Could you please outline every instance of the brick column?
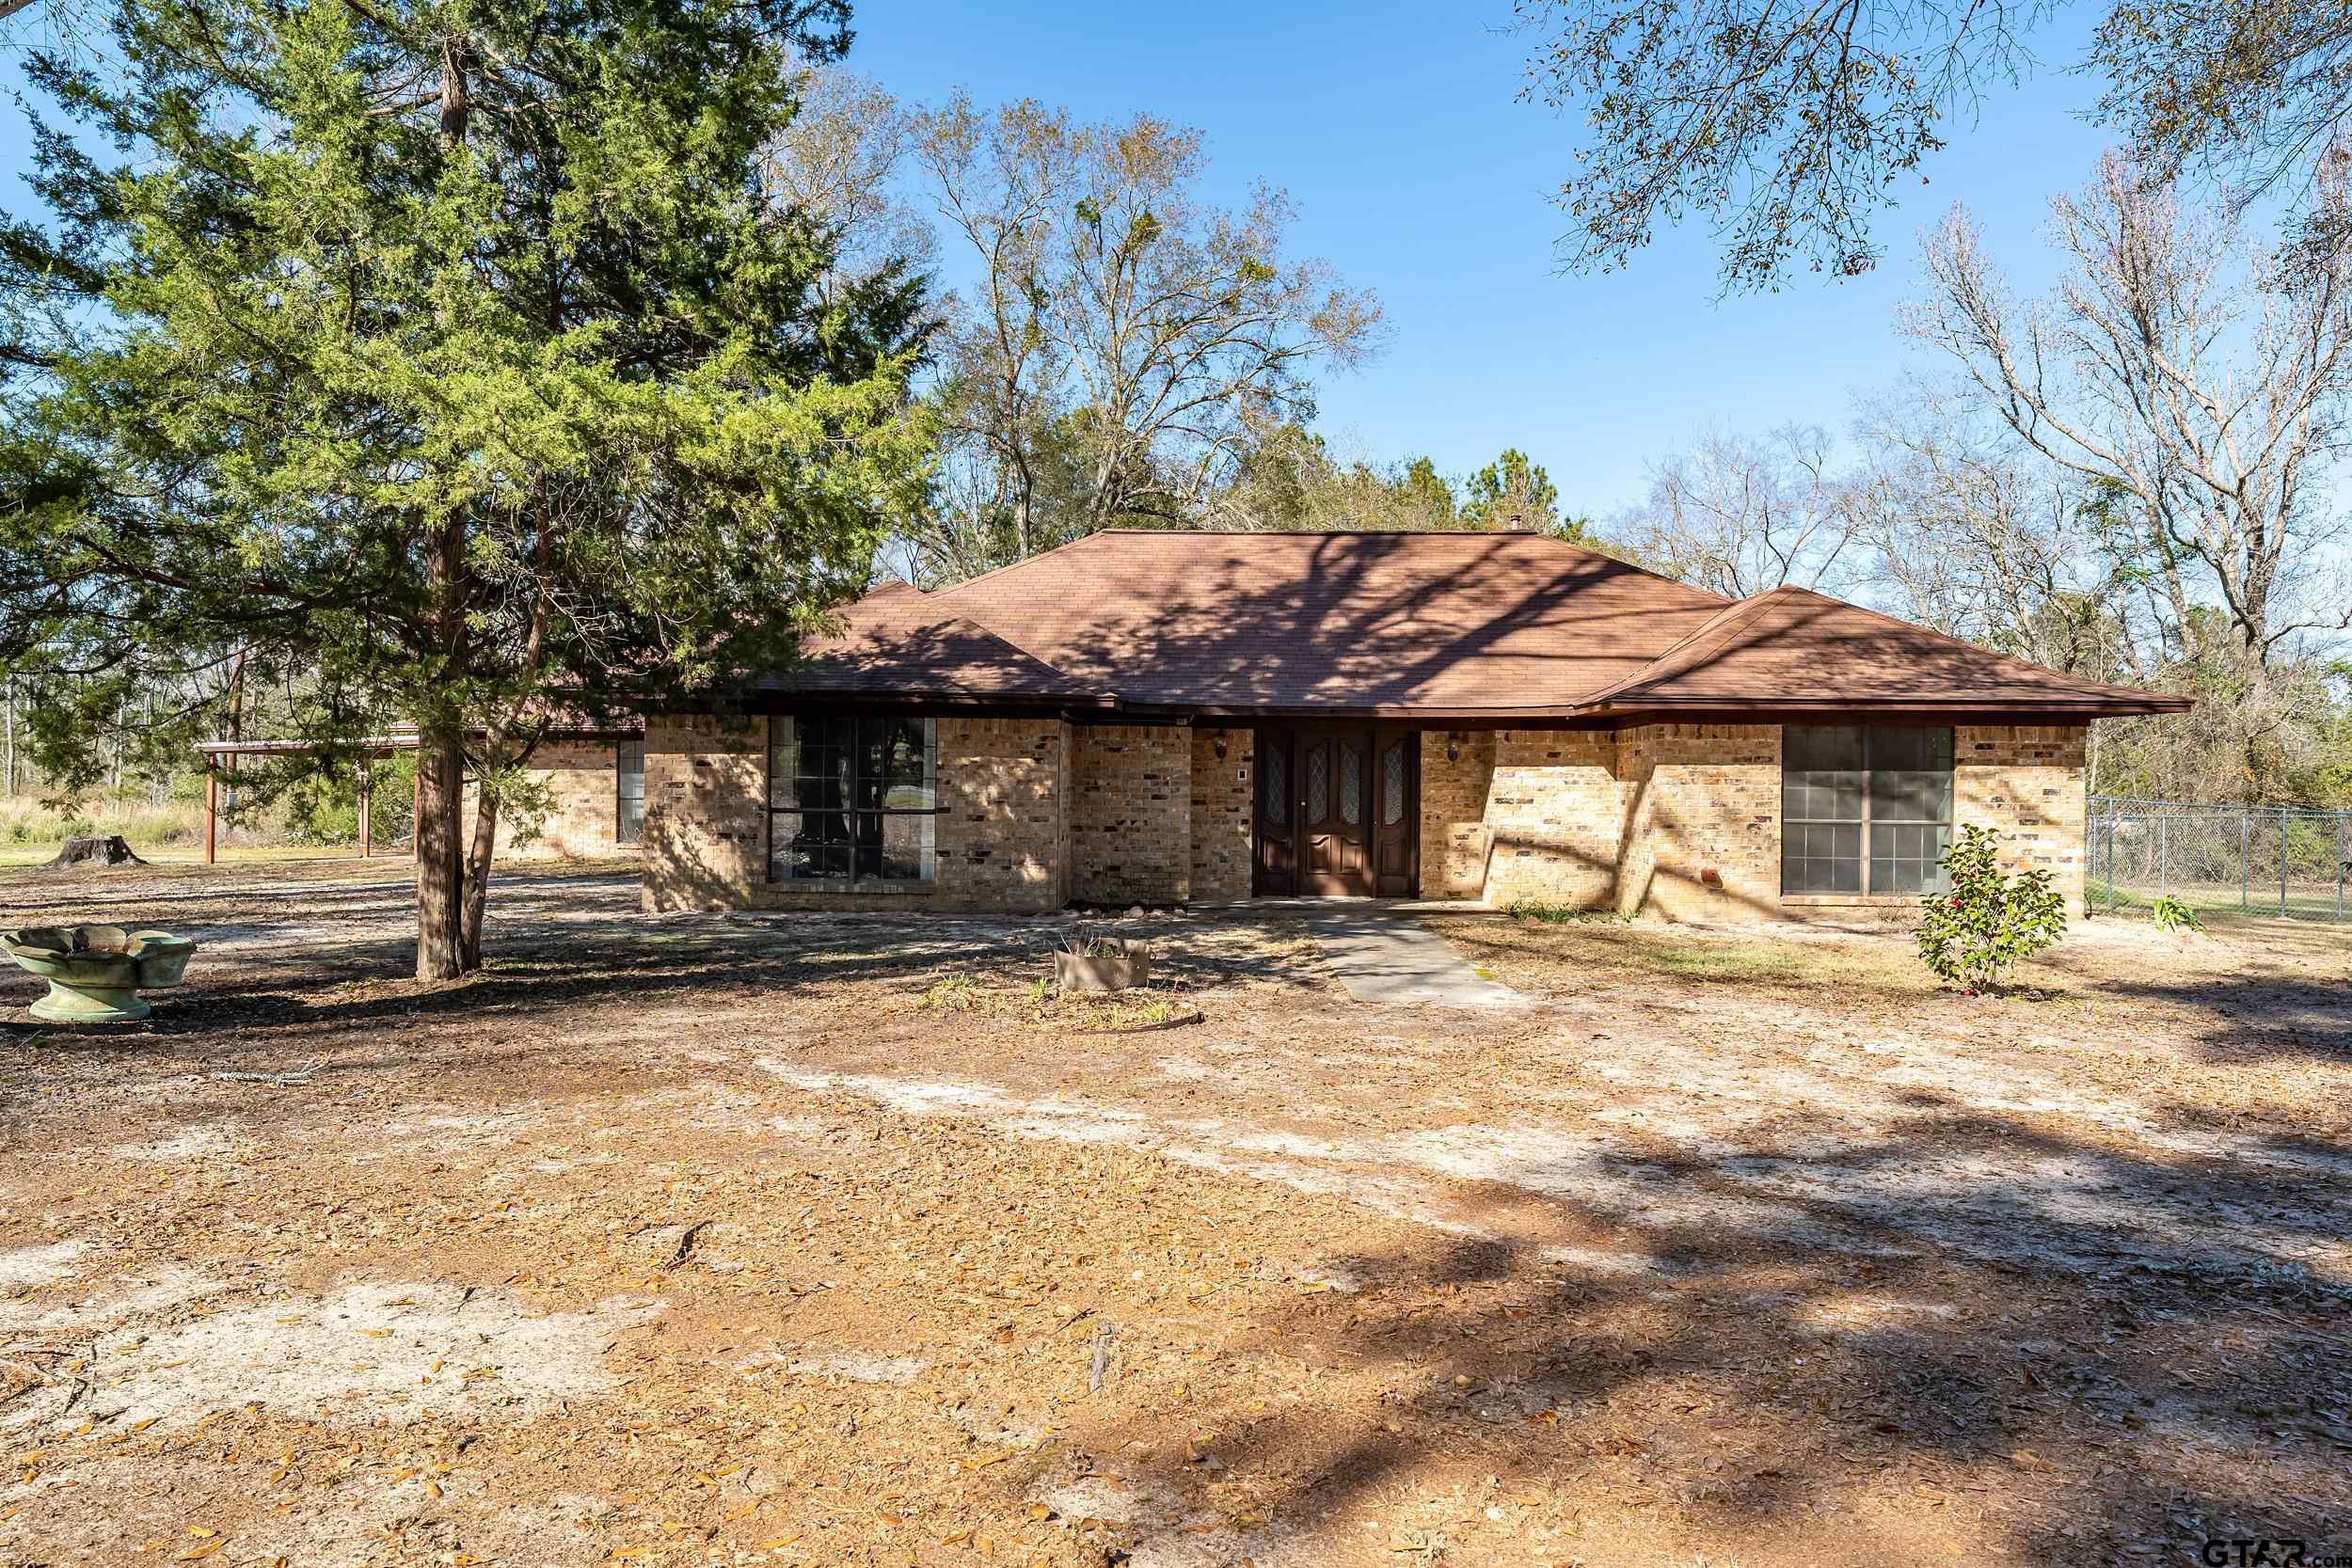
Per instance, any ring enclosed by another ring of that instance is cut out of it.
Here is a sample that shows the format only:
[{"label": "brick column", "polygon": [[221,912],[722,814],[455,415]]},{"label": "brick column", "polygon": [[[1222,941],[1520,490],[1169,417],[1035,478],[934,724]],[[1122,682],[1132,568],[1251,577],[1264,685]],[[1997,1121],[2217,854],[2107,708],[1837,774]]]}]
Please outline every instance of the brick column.
[{"label": "brick column", "polygon": [[765,877],[765,722],[755,720],[726,722],[711,716],[649,716],[645,735],[645,804],[643,906],[648,912],[738,908],[753,902]]}]

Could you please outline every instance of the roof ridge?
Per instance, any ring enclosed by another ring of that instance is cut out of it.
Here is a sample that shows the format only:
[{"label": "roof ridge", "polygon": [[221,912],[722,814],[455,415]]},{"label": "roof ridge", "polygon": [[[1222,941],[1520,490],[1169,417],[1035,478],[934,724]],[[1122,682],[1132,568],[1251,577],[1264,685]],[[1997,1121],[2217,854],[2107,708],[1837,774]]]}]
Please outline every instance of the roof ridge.
[{"label": "roof ridge", "polygon": [[993,627],[965,615],[950,615],[931,625],[966,626],[1011,651],[1021,658],[1059,678],[1086,685],[1089,691],[1095,691],[1093,685],[1083,677],[1046,661]]},{"label": "roof ridge", "polygon": [[1004,647],[1021,658],[1064,680],[1083,682],[1084,678],[1050,662],[1000,630],[973,616],[949,610],[944,613],[932,612],[931,608],[946,596],[946,592],[927,594],[905,584],[906,592],[877,591],[851,605],[875,603],[883,614],[875,618],[874,628],[902,631],[934,627],[963,626]]},{"label": "roof ridge", "polygon": [[1541,543],[1591,560],[1603,562],[1692,594],[1721,600],[1726,608],[1743,602],[1587,545],[1532,531],[1457,529],[1170,529],[1106,527],[926,594],[933,598],[954,594],[970,586],[1027,566],[1088,542],[1109,535],[1131,537],[1262,538],[1453,538],[1490,542],[1521,539]]},{"label": "roof ridge", "polygon": [[1104,533],[1114,531],[1131,531],[1143,532],[1155,531],[1124,531],[1098,530],[1073,538],[1036,553],[988,570],[958,582],[927,594],[929,598],[945,598],[955,594],[979,582],[1025,568],[1082,545]]},{"label": "roof ridge", "polygon": [[1784,583],[1747,597],[1732,601],[1690,634],[1672,644],[1636,671],[1584,699],[1585,705],[1601,706],[1665,673],[1664,666],[1688,650],[1693,650],[1704,641],[1711,637],[1723,641],[1764,609],[1766,602],[1790,585]]}]

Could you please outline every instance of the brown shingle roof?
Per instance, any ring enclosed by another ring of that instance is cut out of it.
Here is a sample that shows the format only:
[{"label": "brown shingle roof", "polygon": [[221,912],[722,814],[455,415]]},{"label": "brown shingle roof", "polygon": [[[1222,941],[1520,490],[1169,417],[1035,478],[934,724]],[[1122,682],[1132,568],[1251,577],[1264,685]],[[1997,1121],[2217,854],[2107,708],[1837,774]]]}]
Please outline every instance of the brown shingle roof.
[{"label": "brown shingle roof", "polygon": [[1108,531],[928,596],[938,608],[971,617],[1050,665],[1117,691],[1128,703],[1215,709],[1554,710],[1636,670],[1724,607],[1724,599],[1557,540],[1519,533],[1212,533]]},{"label": "brown shingle roof", "polygon": [[1598,716],[1603,713],[1820,707],[2115,713],[2178,710],[2185,700],[2076,679],[1816,594],[1786,588],[1737,603],[1555,539],[1515,533],[1220,533],[1108,531],[935,594],[890,582],[845,611],[842,635],[809,646],[805,662],[761,684],[774,693],[1081,702],[1187,712],[1373,713],[1436,719]]},{"label": "brown shingle roof", "polygon": [[1764,705],[1833,708],[1977,709],[2040,706],[2087,712],[2186,711],[2190,700],[2074,677],[1804,589],[1785,585],[1734,605],[1641,672],[1591,698],[1617,709],[1729,708]]},{"label": "brown shingle roof", "polygon": [[1031,699],[1107,705],[1109,693],[1038,660],[975,622],[957,615],[903,582],[887,581],[839,612],[836,633],[803,644],[802,660],[757,682],[755,690],[816,696],[879,695],[900,697]]}]

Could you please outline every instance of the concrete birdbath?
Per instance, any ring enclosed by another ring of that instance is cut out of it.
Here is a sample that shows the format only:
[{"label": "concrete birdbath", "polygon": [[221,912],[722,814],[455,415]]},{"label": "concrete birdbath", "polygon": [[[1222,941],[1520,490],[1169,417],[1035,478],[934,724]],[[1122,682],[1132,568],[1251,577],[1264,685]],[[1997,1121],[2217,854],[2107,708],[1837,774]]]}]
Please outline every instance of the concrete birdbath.
[{"label": "concrete birdbath", "polygon": [[195,941],[158,930],[127,931],[112,925],[67,927],[34,927],[0,932],[0,949],[27,972],[49,982],[51,990],[29,1009],[37,1019],[62,1023],[93,1023],[133,1020],[149,1016],[151,1006],[137,994],[139,990],[178,986],[196,945]]}]

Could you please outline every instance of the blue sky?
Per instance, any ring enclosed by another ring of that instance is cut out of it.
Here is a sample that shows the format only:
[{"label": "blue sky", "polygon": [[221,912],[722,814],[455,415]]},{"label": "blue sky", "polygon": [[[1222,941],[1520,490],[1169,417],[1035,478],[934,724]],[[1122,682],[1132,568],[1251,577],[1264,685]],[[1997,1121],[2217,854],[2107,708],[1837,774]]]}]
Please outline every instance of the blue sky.
[{"label": "blue sky", "polygon": [[[1031,95],[1097,119],[1147,109],[1206,133],[1214,194],[1235,202],[1258,178],[1288,188],[1301,209],[1295,245],[1382,296],[1391,332],[1388,350],[1367,369],[1325,383],[1322,426],[1343,454],[1387,459],[1427,452],[1447,471],[1465,473],[1516,444],[1548,467],[1569,511],[1608,515],[1641,497],[1647,465],[1708,429],[1761,430],[1796,420],[1843,430],[1856,394],[1887,384],[1914,356],[1894,333],[1894,307],[1915,287],[1915,233],[1957,199],[1971,207],[2017,283],[2039,289],[2053,271],[2042,236],[2048,195],[2086,179],[2104,139],[2075,116],[2095,85],[2068,71],[2089,17],[2073,12],[2036,42],[2046,65],[2025,87],[1989,100],[1979,124],[1956,124],[1928,184],[1881,223],[1889,258],[1876,274],[1833,284],[1805,273],[1778,293],[1716,300],[1715,247],[1703,227],[1665,234],[1623,275],[1566,277],[1554,271],[1551,245],[1564,220],[1546,197],[1566,172],[1572,126],[1517,99],[1528,40],[1510,32],[1509,0],[1457,6],[1397,3],[1147,6],[866,0],[850,65],[911,103],[933,102],[960,85],[983,103]],[[13,113],[0,117],[0,174],[24,166],[24,128]],[[10,179],[0,206],[24,213],[29,196]]]},{"label": "blue sky", "polygon": [[1550,249],[1564,220],[1546,197],[1567,172],[1571,125],[1517,99],[1528,40],[1509,32],[1509,0],[1459,4],[1096,6],[867,2],[859,8],[850,65],[907,100],[929,102],[961,85],[982,103],[1031,95],[1097,119],[1146,109],[1206,132],[1214,186],[1232,198],[1260,177],[1288,189],[1302,209],[1296,243],[1382,296],[1392,335],[1387,352],[1368,369],[1326,383],[1322,425],[1343,450],[1380,458],[1427,452],[1447,471],[1466,472],[1517,444],[1549,467],[1567,510],[1609,514],[1641,497],[1646,465],[1705,429],[1761,430],[1794,420],[1844,429],[1856,393],[1888,383],[1913,356],[1894,333],[1894,307],[1915,287],[1915,233],[1958,199],[1972,209],[2018,284],[2040,288],[2053,273],[2042,235],[2049,195],[2087,179],[2105,140],[2074,113],[2095,95],[2095,83],[2070,72],[2088,17],[2065,17],[2036,43],[2045,67],[2021,88],[1989,101],[1979,125],[1956,124],[1928,184],[1881,224],[1888,259],[1873,276],[1834,284],[1805,273],[1779,293],[1716,301],[1716,254],[1704,228],[1664,235],[1624,276],[1561,277]]}]

